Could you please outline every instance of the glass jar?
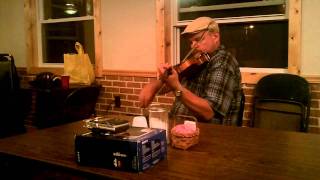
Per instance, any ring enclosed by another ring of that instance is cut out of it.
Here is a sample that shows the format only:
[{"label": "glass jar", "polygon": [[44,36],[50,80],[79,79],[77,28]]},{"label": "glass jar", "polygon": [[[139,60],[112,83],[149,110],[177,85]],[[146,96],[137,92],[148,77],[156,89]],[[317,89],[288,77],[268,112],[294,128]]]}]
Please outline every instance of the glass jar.
[{"label": "glass jar", "polygon": [[168,136],[169,129],[168,114],[168,110],[160,105],[161,104],[156,103],[152,103],[149,107],[148,109],[149,117],[149,127],[151,128],[155,128],[167,130],[166,131],[167,142],[169,143],[169,134]]}]

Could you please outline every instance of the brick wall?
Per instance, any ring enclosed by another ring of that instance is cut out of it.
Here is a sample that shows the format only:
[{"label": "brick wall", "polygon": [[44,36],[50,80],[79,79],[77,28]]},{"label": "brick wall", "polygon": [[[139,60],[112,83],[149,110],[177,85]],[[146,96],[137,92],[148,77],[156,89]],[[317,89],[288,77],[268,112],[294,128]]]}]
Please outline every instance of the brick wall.
[{"label": "brick wall", "polygon": [[309,132],[314,133],[320,133],[320,83],[312,83],[310,84],[311,90],[311,108],[309,123]]},{"label": "brick wall", "polygon": [[[100,94],[96,109],[98,115],[104,115],[108,113],[113,113],[113,114],[117,113],[121,114],[138,115],[142,115],[144,110],[140,108],[139,105],[138,97],[141,90],[144,85],[149,83],[156,78],[149,78],[129,76],[123,76],[111,75],[109,76],[105,76],[102,78],[97,78],[98,83],[100,83],[103,87]],[[165,95],[155,97],[154,102],[157,102],[170,109],[174,98],[173,94],[170,93]],[[118,108],[114,106],[114,96],[120,96],[121,102],[121,106],[122,107]]]},{"label": "brick wall", "polygon": [[253,100],[254,86],[255,85],[249,84],[244,84],[242,85],[245,95],[245,107],[243,117],[243,126],[248,127],[250,126],[250,120],[252,117]]},{"label": "brick wall", "polygon": [[[34,92],[31,93],[33,93],[32,96],[31,108],[29,113],[25,120],[25,124],[28,130],[31,128],[35,128],[33,126],[33,122],[35,118],[35,101],[36,101]],[[27,74],[27,73],[25,68],[17,68],[19,75],[21,82],[20,80],[21,87],[28,87],[30,81],[34,80],[35,77],[36,76]]]},{"label": "brick wall", "polygon": [[[107,75],[100,78],[97,78],[97,82],[102,85],[102,88],[96,108],[98,115],[115,114],[138,115],[143,115],[143,109],[139,108],[138,99],[139,94],[143,86],[152,81],[156,78],[144,77],[127,76],[111,75]],[[309,127],[309,133],[320,133],[320,83],[310,83],[311,91],[311,109]],[[253,84],[243,84],[243,88],[245,93],[246,100],[243,121],[243,126],[249,126],[252,115],[252,108],[254,88],[256,86]],[[154,102],[157,102],[170,109],[171,105],[174,100],[174,95],[171,93],[164,95],[155,97]],[[26,74],[24,70],[22,72],[20,69],[22,77],[22,83],[26,83],[34,78],[34,76]],[[120,96],[121,102],[121,108],[114,107],[114,96]]]},{"label": "brick wall", "polygon": [[[143,110],[139,108],[138,103],[138,96],[141,89],[144,85],[150,82],[156,78],[148,78],[129,76],[105,76],[97,80],[103,85],[103,88],[97,106],[97,110],[98,114],[103,115],[107,113],[107,109],[109,108],[108,113],[114,113],[135,115],[139,115],[143,114]],[[312,98],[311,103],[311,108],[309,128],[309,132],[314,133],[320,133],[320,83],[311,83],[310,85],[312,93],[311,94]],[[246,100],[243,121],[243,126],[249,127],[250,121],[252,117],[252,110],[254,87],[256,86],[253,84],[243,84],[243,88],[245,93]],[[169,109],[174,99],[174,97],[171,93],[163,96],[156,96],[154,102],[158,102],[164,105]],[[114,96],[121,96],[121,108],[117,108],[113,106]]]}]

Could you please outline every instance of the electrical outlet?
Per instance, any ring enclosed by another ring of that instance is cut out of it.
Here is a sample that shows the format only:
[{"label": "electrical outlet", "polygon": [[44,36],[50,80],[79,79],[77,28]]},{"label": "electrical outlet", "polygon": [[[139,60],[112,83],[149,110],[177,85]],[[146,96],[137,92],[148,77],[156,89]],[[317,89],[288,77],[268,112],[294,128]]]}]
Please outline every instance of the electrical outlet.
[{"label": "electrical outlet", "polygon": [[114,96],[114,101],[115,107],[120,108],[121,106],[121,100],[120,96]]}]

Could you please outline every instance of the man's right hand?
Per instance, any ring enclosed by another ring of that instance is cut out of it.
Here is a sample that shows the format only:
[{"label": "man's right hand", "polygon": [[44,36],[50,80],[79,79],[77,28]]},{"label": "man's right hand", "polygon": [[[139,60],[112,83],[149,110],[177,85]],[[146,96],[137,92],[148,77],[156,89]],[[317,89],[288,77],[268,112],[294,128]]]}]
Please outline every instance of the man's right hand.
[{"label": "man's right hand", "polygon": [[159,80],[155,80],[150,83],[144,86],[142,90],[140,91],[139,98],[139,106],[142,108],[146,108],[152,101],[154,97],[162,86],[163,86],[163,82]]},{"label": "man's right hand", "polygon": [[169,88],[165,88],[164,93],[173,89],[180,85],[177,72],[173,69],[172,70],[172,74],[167,77],[165,77],[165,75],[166,71],[167,71],[173,67],[167,63],[163,64],[159,64],[158,68],[158,72],[159,80],[155,80],[148,84],[144,86],[139,95],[139,104],[141,108],[144,108],[148,106],[152,101],[155,96],[158,92],[164,85],[165,84]]}]

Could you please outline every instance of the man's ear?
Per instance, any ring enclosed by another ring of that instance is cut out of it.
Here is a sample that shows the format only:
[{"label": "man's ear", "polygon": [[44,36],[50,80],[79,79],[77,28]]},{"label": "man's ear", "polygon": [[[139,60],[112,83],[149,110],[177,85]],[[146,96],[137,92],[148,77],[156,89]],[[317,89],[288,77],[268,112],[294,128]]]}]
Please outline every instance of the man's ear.
[{"label": "man's ear", "polygon": [[216,38],[220,39],[220,34],[216,32],[217,33],[212,33],[212,35]]},{"label": "man's ear", "polygon": [[210,33],[210,37],[216,40],[220,40],[220,34],[218,33]]}]

